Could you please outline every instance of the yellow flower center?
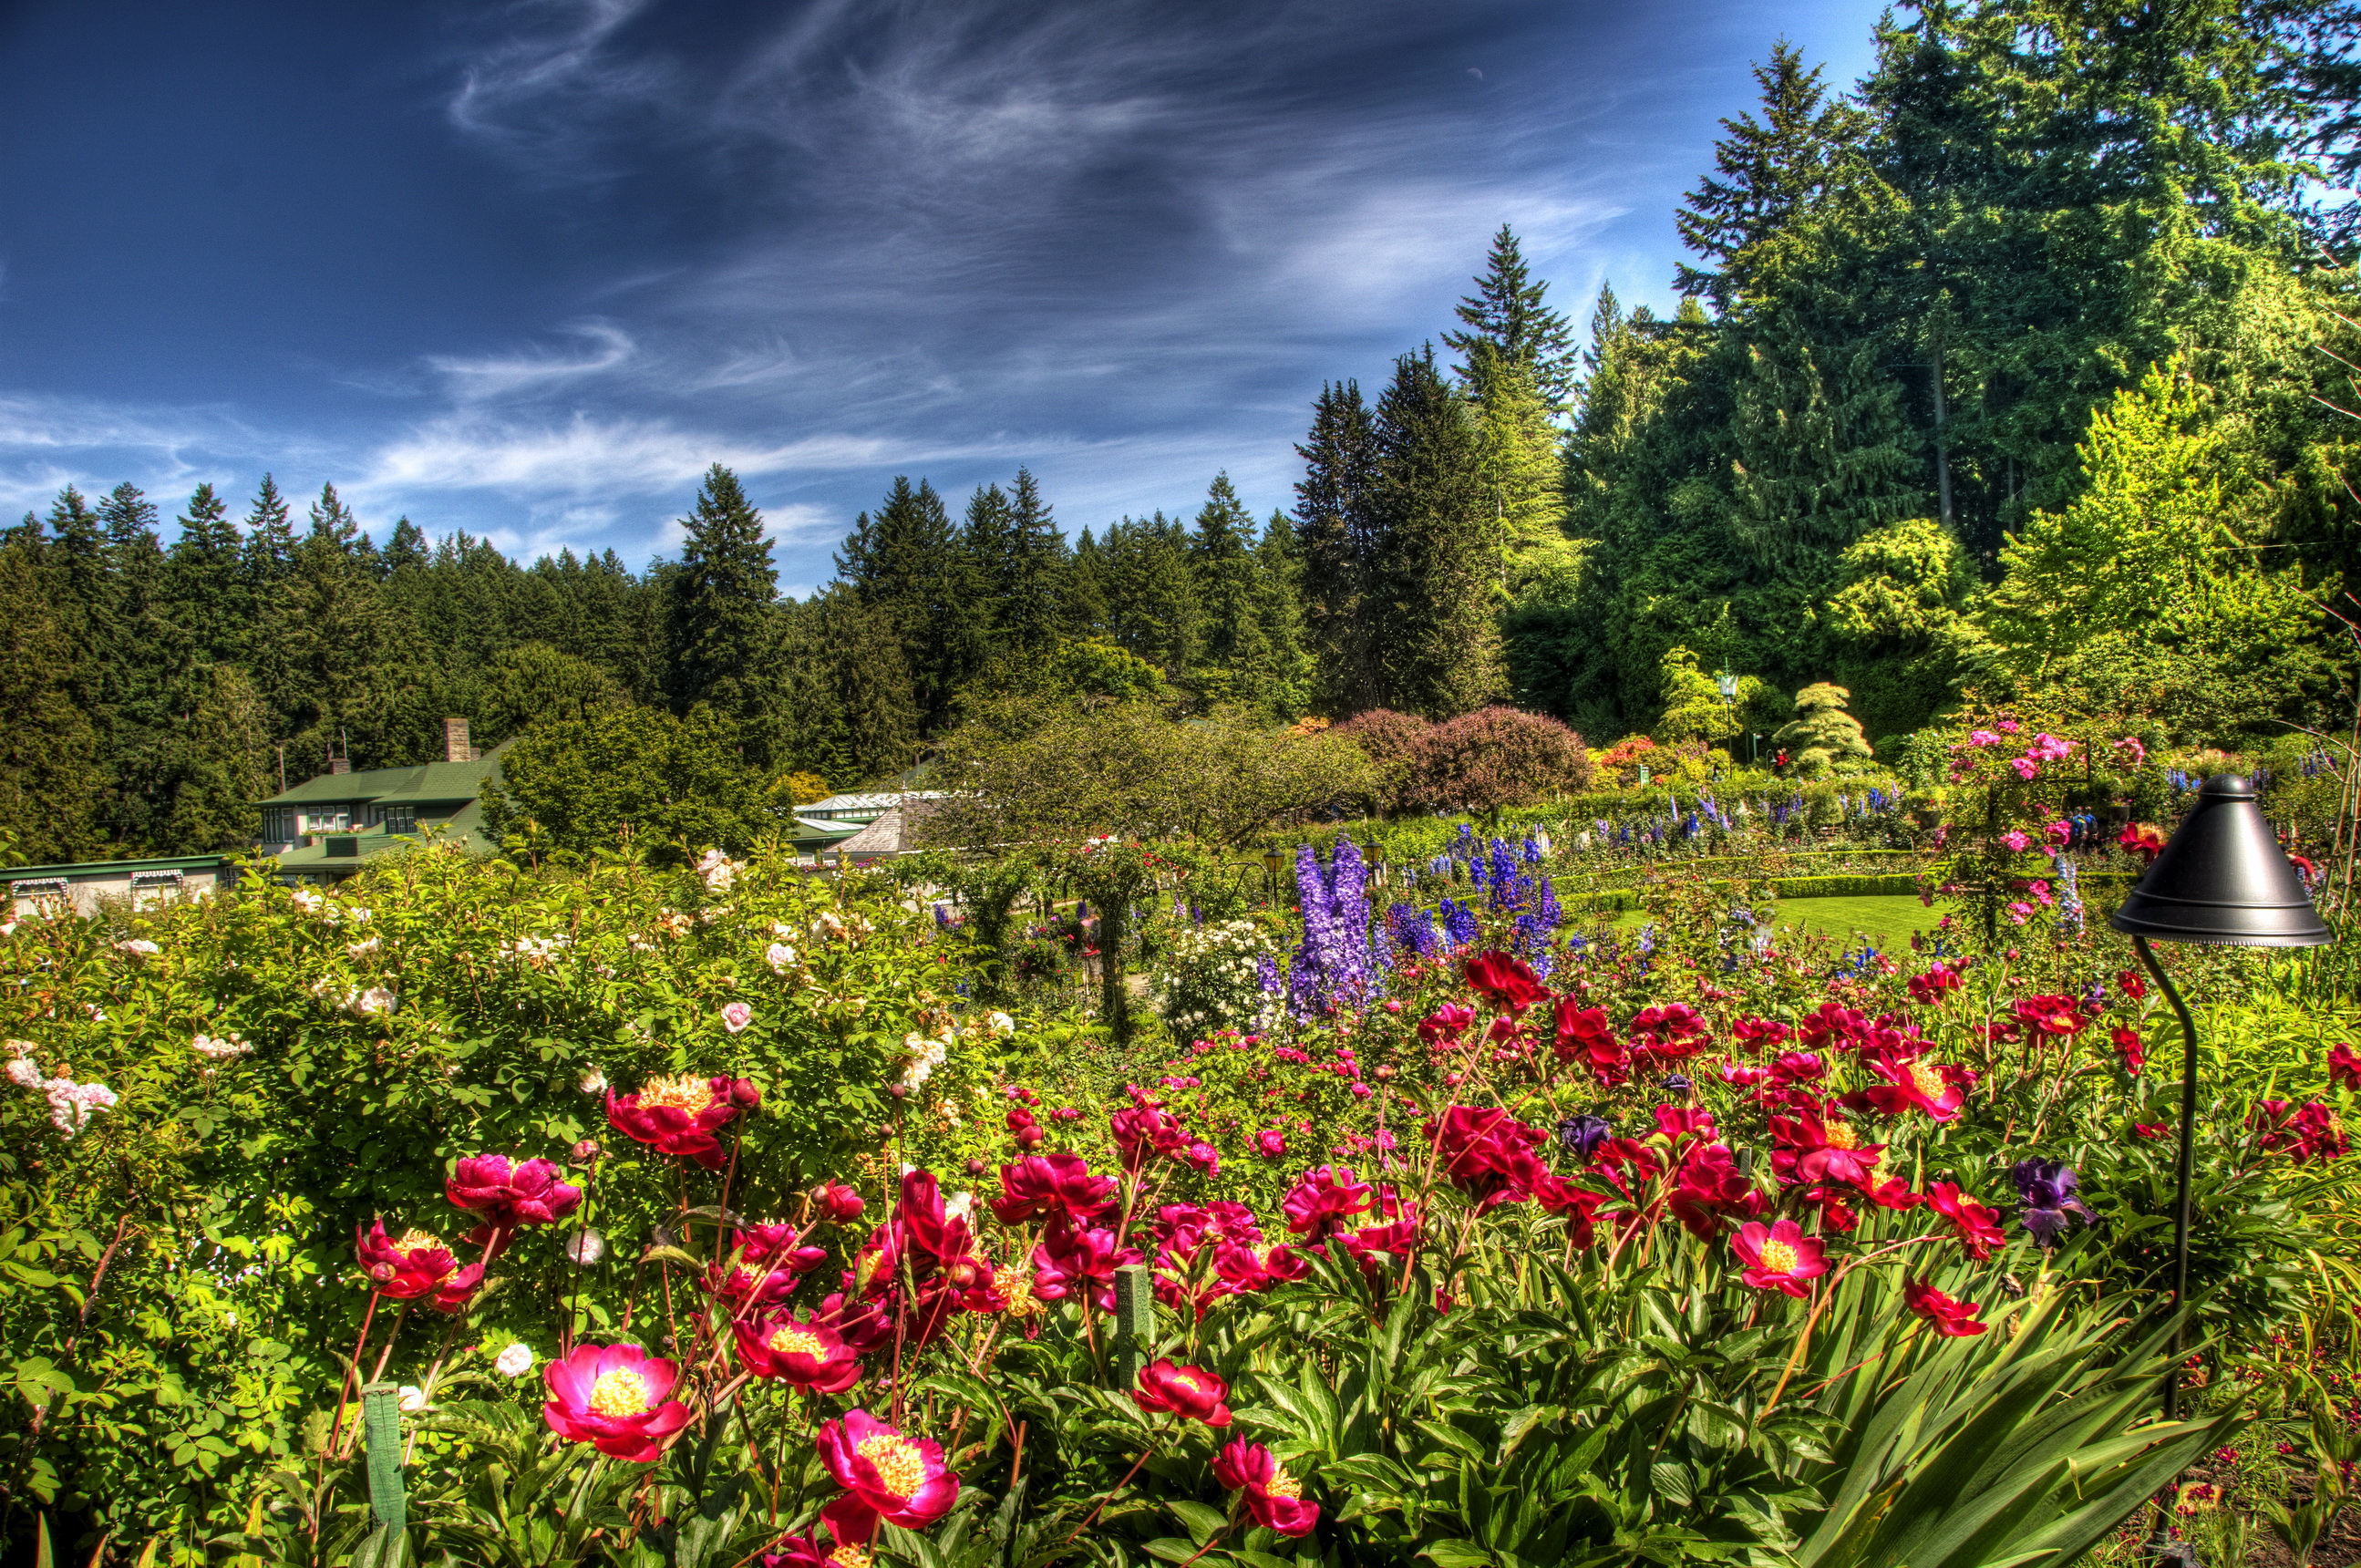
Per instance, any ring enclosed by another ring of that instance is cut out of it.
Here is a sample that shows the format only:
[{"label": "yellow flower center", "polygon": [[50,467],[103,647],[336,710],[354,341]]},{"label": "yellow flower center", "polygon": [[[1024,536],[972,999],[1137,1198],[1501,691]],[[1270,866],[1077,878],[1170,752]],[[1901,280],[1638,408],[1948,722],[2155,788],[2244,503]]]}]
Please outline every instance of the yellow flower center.
[{"label": "yellow flower center", "polygon": [[713,1102],[710,1080],[692,1075],[653,1079],[643,1086],[637,1099],[642,1108],[669,1107],[692,1114],[701,1113]]},{"label": "yellow flower center", "polygon": [[874,1468],[885,1488],[895,1496],[907,1499],[915,1494],[928,1480],[926,1462],[914,1442],[899,1434],[879,1433],[856,1443],[856,1453]]},{"label": "yellow flower center", "polygon": [[1029,1278],[1020,1275],[1002,1274],[998,1282],[1007,1304],[1006,1310],[1008,1315],[1020,1318],[1046,1311],[1046,1308],[1033,1296]]},{"label": "yellow flower center", "polygon": [[424,1232],[413,1229],[405,1233],[393,1245],[393,1250],[407,1259],[414,1259],[421,1252],[443,1249],[443,1245],[439,1239]]},{"label": "yellow flower center", "polygon": [[1908,1065],[1908,1072],[1913,1085],[1918,1094],[1929,1100],[1937,1100],[1942,1096],[1948,1086],[1939,1073],[1923,1062],[1914,1061]]},{"label": "yellow flower center", "polygon": [[835,1544],[825,1560],[828,1563],[839,1565],[842,1568],[871,1568],[873,1555],[863,1547],[846,1543]]},{"label": "yellow flower center", "polygon": [[1202,1385],[1196,1377],[1187,1372],[1177,1372],[1170,1378],[1170,1382],[1191,1394],[1196,1394],[1202,1391]]},{"label": "yellow flower center", "polygon": [[646,1414],[652,1409],[645,1378],[635,1369],[618,1367],[603,1373],[596,1379],[588,1401],[590,1411],[600,1416],[618,1417]]},{"label": "yellow flower center", "polygon": [[1787,1243],[1770,1238],[1763,1243],[1760,1249],[1760,1267],[1765,1272],[1780,1275],[1789,1275],[1795,1271],[1799,1261],[1796,1250]]},{"label": "yellow flower center", "polygon": [[778,1329],[768,1341],[768,1348],[774,1353],[805,1354],[818,1356],[825,1352],[819,1338],[806,1329],[790,1324]]},{"label": "yellow flower center", "polygon": [[1293,1500],[1301,1498],[1302,1483],[1291,1476],[1283,1465],[1275,1464],[1271,1477],[1264,1487],[1268,1496]]},{"label": "yellow flower center", "polygon": [[1848,1124],[1834,1119],[1825,1124],[1825,1139],[1828,1146],[1846,1150],[1853,1150],[1861,1147],[1857,1135]]}]

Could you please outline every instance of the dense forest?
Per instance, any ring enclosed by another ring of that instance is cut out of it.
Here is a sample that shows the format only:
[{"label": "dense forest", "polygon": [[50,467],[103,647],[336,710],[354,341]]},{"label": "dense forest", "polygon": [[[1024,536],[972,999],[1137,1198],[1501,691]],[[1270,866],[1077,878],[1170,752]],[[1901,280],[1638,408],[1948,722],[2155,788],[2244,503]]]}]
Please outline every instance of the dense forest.
[{"label": "dense forest", "polygon": [[[1028,472],[953,503],[906,477],[851,526],[831,585],[807,601],[781,598],[762,520],[726,469],[707,475],[679,556],[635,572],[611,554],[519,563],[464,533],[435,541],[405,518],[376,543],[328,486],[302,519],[267,475],[240,514],[207,484],[172,519],[128,483],[94,500],[71,488],[0,538],[0,850],[29,861],[192,850],[247,841],[257,799],[343,755],[363,768],[436,755],[445,715],[467,715],[486,743],[549,718],[624,707],[713,718],[749,767],[846,785],[897,773],[956,723],[973,694],[1046,685],[1153,685],[1180,706],[1237,705],[1278,721],[1387,708],[1443,718],[1502,699],[1565,718],[1598,744],[1642,729],[1726,743],[1810,684],[1837,681],[1886,758],[1964,692],[2138,714],[2189,742],[2225,742],[2351,709],[2356,657],[2338,609],[2361,562],[2353,213],[2340,203],[2356,166],[2356,7],[2318,0],[2161,0],[2131,8],[2038,0],[1905,5],[1880,23],[1872,71],[1844,92],[1784,42],[1757,69],[1760,103],[1725,121],[1715,161],[1675,214],[1690,252],[1669,318],[1600,293],[1583,344],[1504,228],[1454,322],[1371,384],[1335,380],[1312,403],[1294,507],[1257,522],[1219,476],[1193,514],[1128,517],[1067,537]],[[1697,700],[1717,669],[1740,678],[1740,707]]]}]

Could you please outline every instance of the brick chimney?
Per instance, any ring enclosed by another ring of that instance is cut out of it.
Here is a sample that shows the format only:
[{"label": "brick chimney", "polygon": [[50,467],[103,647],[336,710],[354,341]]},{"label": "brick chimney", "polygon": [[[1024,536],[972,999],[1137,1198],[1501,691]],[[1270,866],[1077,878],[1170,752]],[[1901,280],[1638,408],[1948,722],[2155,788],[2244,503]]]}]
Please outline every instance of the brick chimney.
[{"label": "brick chimney", "polygon": [[478,755],[470,744],[470,727],[468,718],[462,717],[448,717],[445,721],[446,761],[454,763],[476,761]]}]

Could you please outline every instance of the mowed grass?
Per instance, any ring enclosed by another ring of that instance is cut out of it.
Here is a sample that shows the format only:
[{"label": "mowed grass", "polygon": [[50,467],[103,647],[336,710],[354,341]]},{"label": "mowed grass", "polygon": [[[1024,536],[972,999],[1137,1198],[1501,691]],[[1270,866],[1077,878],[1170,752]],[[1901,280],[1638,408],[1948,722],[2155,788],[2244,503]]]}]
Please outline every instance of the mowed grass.
[{"label": "mowed grass", "polygon": [[1889,956],[1907,953],[1913,932],[1932,932],[1942,911],[1926,906],[1916,895],[1871,895],[1780,900],[1773,917],[1778,927],[1793,926],[1834,937],[1851,947],[1857,938]]},{"label": "mowed grass", "polygon": [[[1774,922],[1779,928],[1795,927],[1834,938],[1850,950],[1865,944],[1885,954],[1907,954],[1913,931],[1932,932],[1942,912],[1923,905],[1916,895],[1875,895],[1785,899],[1775,905]],[[1614,922],[1618,930],[1634,929],[1644,923],[1644,916],[1638,911],[1626,911]]]}]

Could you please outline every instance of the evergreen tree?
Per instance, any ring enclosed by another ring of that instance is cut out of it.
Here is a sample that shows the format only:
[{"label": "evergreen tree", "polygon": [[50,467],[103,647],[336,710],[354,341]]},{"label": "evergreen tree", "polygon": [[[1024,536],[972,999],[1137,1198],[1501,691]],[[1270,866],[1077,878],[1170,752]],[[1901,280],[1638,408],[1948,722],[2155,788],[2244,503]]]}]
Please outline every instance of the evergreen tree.
[{"label": "evergreen tree", "polygon": [[776,572],[760,513],[747,499],[734,474],[717,463],[707,472],[691,515],[683,521],[685,538],[681,559],[667,579],[667,695],[675,710],[685,715],[699,704],[709,704],[736,722],[768,717],[765,686],[776,644],[772,611],[776,597]]},{"label": "evergreen tree", "polygon": [[1292,525],[1286,513],[1274,510],[1256,550],[1258,615],[1271,674],[1264,705],[1272,717],[1291,720],[1304,714],[1312,704],[1315,669],[1305,638],[1302,604],[1303,565]]},{"label": "evergreen tree", "polygon": [[1458,370],[1463,378],[1474,379],[1479,352],[1488,350],[1497,359],[1523,369],[1550,415],[1564,408],[1571,395],[1576,368],[1570,325],[1560,313],[1545,306],[1546,283],[1531,280],[1517,237],[1505,223],[1493,239],[1486,273],[1477,280],[1478,293],[1463,298],[1455,313],[1467,330],[1443,334],[1444,344],[1466,357]]},{"label": "evergreen tree", "polygon": [[1001,642],[1005,649],[1023,656],[1040,656],[1055,646],[1065,620],[1066,543],[1028,469],[1020,466],[1009,497],[1010,536],[1009,565],[999,583]]},{"label": "evergreen tree", "polygon": [[1157,666],[1170,680],[1182,680],[1201,656],[1202,619],[1184,529],[1159,510],[1148,520],[1125,519],[1108,529],[1097,551],[1101,581],[1105,596],[1110,639],[1125,651]]},{"label": "evergreen tree", "polygon": [[1783,39],[1774,44],[1770,61],[1752,68],[1761,93],[1762,118],[1749,113],[1720,122],[1729,135],[1715,143],[1717,173],[1686,195],[1675,223],[1684,242],[1708,264],[1704,268],[1676,267],[1676,286],[1684,295],[1705,297],[1724,312],[1748,292],[1759,249],[1813,213],[1834,183],[1846,178],[1847,151],[1866,137],[1870,117],[1853,105],[1827,99],[1818,65],[1806,67],[1801,53]]},{"label": "evergreen tree", "polygon": [[267,472],[260,481],[244,528],[246,543],[246,575],[249,590],[257,601],[275,591],[291,568],[295,543],[289,504],[278,489],[272,476]]},{"label": "evergreen tree", "polygon": [[1261,708],[1270,704],[1277,675],[1264,626],[1264,591],[1259,577],[1255,521],[1239,500],[1225,473],[1217,475],[1198,514],[1188,547],[1188,559],[1202,630],[1197,653],[1202,669],[1219,673],[1220,699]]},{"label": "evergreen tree", "polygon": [[863,602],[856,594],[838,589],[824,597],[819,609],[820,644],[826,651],[828,717],[814,754],[805,761],[838,789],[888,781],[911,765],[916,757],[919,715],[897,630],[884,607]]},{"label": "evergreen tree", "polygon": [[1377,609],[1372,663],[1382,707],[1440,718],[1474,710],[1499,696],[1504,682],[1494,596],[1499,545],[1499,516],[1487,504],[1474,426],[1464,400],[1439,372],[1431,348],[1402,356],[1376,411],[1374,441],[1378,476],[1371,505],[1379,530],[1371,583]]},{"label": "evergreen tree", "polygon": [[1356,382],[1323,386],[1307,441],[1295,449],[1305,464],[1305,477],[1297,483],[1296,537],[1301,558],[1301,598],[1306,640],[1315,663],[1313,704],[1329,717],[1345,718],[1379,705],[1372,644],[1374,607],[1371,603],[1378,531],[1375,502],[1378,478],[1378,452],[1371,417]]},{"label": "evergreen tree", "polygon": [[98,850],[93,815],[103,787],[92,720],[79,699],[72,636],[57,606],[54,578],[37,540],[19,530],[0,544],[0,844],[19,862],[46,863],[81,860]]},{"label": "evergreen tree", "polygon": [[1087,528],[1077,540],[1064,574],[1060,597],[1060,617],[1064,637],[1075,641],[1104,639],[1110,636],[1111,621],[1102,550]]},{"label": "evergreen tree", "polygon": [[923,479],[914,488],[906,477],[897,476],[876,513],[861,513],[836,562],[839,577],[865,607],[880,611],[902,647],[922,734],[936,734],[948,723],[959,684],[970,673],[975,643],[967,629],[978,611],[950,521],[936,491]]},{"label": "evergreen tree", "polygon": [[429,563],[430,554],[425,534],[406,515],[398,519],[382,554],[382,562],[389,574],[422,569]]},{"label": "evergreen tree", "polygon": [[170,617],[190,634],[197,659],[207,663],[235,663],[244,658],[252,609],[240,563],[242,541],[236,526],[226,519],[226,504],[208,482],[198,485],[179,520],[180,532],[167,556],[163,593]]},{"label": "evergreen tree", "polygon": [[1566,534],[1560,438],[1528,367],[1488,343],[1477,343],[1470,351],[1470,370],[1466,385],[1475,420],[1477,468],[1495,511],[1502,551],[1498,575],[1500,587],[1510,599],[1521,599],[1537,585],[1557,585],[1573,573],[1577,554]]}]

